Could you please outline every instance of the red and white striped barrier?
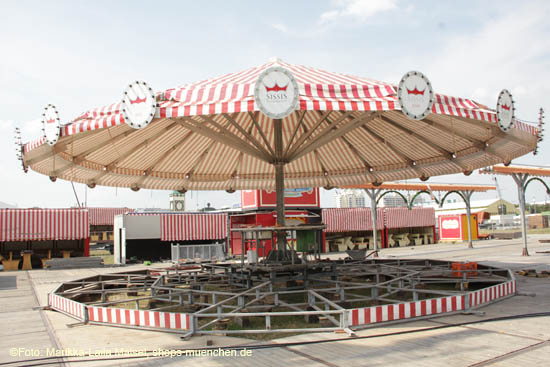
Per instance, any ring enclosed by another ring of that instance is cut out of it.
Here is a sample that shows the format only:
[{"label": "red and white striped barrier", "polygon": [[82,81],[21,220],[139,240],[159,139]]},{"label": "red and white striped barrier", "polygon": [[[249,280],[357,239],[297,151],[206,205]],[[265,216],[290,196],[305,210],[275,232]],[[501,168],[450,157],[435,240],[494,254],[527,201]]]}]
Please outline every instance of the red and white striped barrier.
[{"label": "red and white striped barrier", "polygon": [[82,321],[85,321],[86,309],[85,311],[86,306],[85,305],[61,296],[51,293],[49,295],[49,304],[50,308],[57,310],[74,317]]},{"label": "red and white striped barrier", "polygon": [[[376,306],[354,309],[348,311],[348,326],[355,326],[413,318],[440,314],[465,310],[470,308],[474,308],[512,295],[516,293],[516,280],[511,281],[468,293],[467,295],[459,295],[405,303]],[[470,299],[468,305],[466,300],[466,296]]]},{"label": "red and white striped barrier", "polygon": [[452,296],[411,302],[368,307],[350,310],[348,312],[348,325],[353,326],[391,321],[432,315],[450,312],[460,311],[465,308],[465,295]]},{"label": "red and white striped barrier", "polygon": [[192,315],[188,314],[140,310],[132,310],[116,308],[94,307],[88,307],[88,318],[89,322],[104,323],[108,324],[134,326],[162,329],[187,330],[191,328]]},{"label": "red and white striped barrier", "polygon": [[500,284],[472,292],[469,295],[469,306],[472,308],[491,302],[500,298],[506,297],[512,295],[516,293],[516,280],[512,280],[505,283]]}]

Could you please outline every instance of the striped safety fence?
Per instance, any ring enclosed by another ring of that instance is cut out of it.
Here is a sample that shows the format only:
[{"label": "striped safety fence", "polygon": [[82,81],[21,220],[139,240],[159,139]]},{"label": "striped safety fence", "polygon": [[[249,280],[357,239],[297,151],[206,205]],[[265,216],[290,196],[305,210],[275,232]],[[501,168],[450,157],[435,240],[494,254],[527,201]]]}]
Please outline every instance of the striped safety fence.
[{"label": "striped safety fence", "polygon": [[464,310],[465,304],[465,295],[452,296],[425,300],[369,307],[354,309],[348,311],[348,325],[353,326],[376,323],[400,320],[419,317]]},{"label": "striped safety fence", "polygon": [[160,329],[187,330],[191,329],[192,315],[188,314],[140,310],[132,310],[116,308],[96,307],[88,307],[88,318],[89,322],[110,324],[115,325],[136,326]]},{"label": "striped safety fence", "polygon": [[471,292],[465,295],[461,295],[437,298],[425,300],[369,307],[354,309],[348,311],[348,326],[354,326],[363,325],[414,318],[460,311],[480,306],[512,295],[516,293],[516,282],[514,279],[504,283],[498,284],[494,286]]},{"label": "striped safety fence", "polygon": [[49,307],[56,310],[64,313],[76,318],[81,321],[85,321],[86,313],[86,306],[80,303],[58,295],[51,293],[49,295]]},{"label": "striped safety fence", "polygon": [[481,305],[494,301],[494,300],[512,295],[516,293],[516,280],[512,280],[507,282],[472,292],[469,295],[469,304],[471,308],[474,308]]}]

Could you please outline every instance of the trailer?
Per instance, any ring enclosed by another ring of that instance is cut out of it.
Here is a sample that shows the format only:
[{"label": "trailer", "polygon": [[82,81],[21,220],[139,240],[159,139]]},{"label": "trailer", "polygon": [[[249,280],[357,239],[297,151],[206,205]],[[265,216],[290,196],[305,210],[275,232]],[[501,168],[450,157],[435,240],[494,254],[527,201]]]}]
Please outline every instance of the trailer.
[{"label": "trailer", "polygon": [[[172,259],[172,246],[211,246],[217,243],[222,249],[225,254],[227,250],[228,224],[228,213],[178,213],[168,212],[146,213],[133,212],[114,216],[114,262],[118,264],[124,264],[130,261],[179,259]],[[209,248],[194,247],[193,256],[199,253],[204,260],[211,252]]]}]

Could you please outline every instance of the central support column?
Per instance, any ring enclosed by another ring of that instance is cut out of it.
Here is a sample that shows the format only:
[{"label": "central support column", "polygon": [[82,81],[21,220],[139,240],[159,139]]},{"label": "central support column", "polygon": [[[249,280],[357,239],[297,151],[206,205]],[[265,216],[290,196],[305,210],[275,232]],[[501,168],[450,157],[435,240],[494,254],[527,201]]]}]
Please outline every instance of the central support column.
[{"label": "central support column", "polygon": [[[285,220],[285,202],[284,167],[285,163],[283,159],[283,149],[282,126],[282,119],[274,119],[274,139],[276,162],[274,163],[275,171],[276,201],[277,226],[284,227],[286,223]],[[286,249],[286,231],[277,231],[277,249],[278,253]]]},{"label": "central support column", "polygon": [[[284,227],[286,223],[285,220],[285,206],[284,202],[285,198],[284,173],[284,164],[280,163],[276,163],[275,166],[276,192],[276,212],[277,218],[276,222],[278,227]],[[286,241],[286,231],[277,231],[277,250],[284,250]]]}]

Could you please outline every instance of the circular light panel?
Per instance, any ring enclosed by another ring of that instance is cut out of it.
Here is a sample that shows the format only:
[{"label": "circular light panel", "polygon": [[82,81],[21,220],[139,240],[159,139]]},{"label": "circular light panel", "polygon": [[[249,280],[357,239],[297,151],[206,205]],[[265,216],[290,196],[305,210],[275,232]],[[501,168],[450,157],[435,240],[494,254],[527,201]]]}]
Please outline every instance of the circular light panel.
[{"label": "circular light panel", "polygon": [[289,70],[281,67],[271,67],[262,72],[258,77],[255,85],[254,94],[255,101],[262,113],[273,119],[281,119],[287,116],[297,108],[299,91],[297,81]]},{"label": "circular light panel", "polygon": [[514,101],[511,94],[508,90],[504,89],[500,92],[497,102],[497,109],[496,107],[498,125],[501,130],[505,132],[509,131],[513,126],[515,117],[514,114],[515,109],[514,105]]},{"label": "circular light panel", "polygon": [[51,146],[55,145],[59,138],[60,132],[60,120],[58,112],[55,106],[49,103],[44,109],[42,120],[42,125],[43,135],[47,144]]},{"label": "circular light panel", "polygon": [[146,127],[152,120],[156,112],[157,105],[153,91],[145,81],[137,81],[129,84],[124,93],[122,100],[122,113],[127,124],[136,129],[140,129]]},{"label": "circular light panel", "polygon": [[434,101],[434,94],[432,85],[426,76],[420,72],[416,71],[412,71],[405,74],[400,81],[397,93],[399,104],[403,113],[409,118],[417,120],[421,120],[430,114],[431,112]]}]

